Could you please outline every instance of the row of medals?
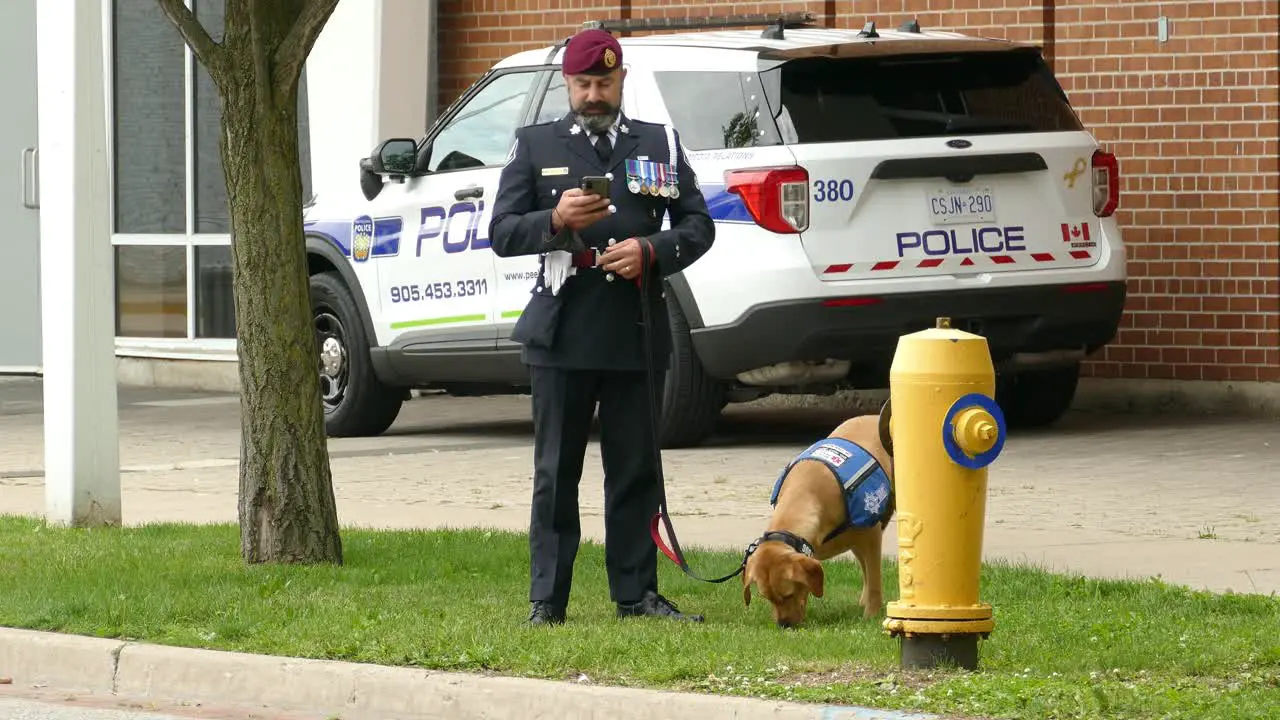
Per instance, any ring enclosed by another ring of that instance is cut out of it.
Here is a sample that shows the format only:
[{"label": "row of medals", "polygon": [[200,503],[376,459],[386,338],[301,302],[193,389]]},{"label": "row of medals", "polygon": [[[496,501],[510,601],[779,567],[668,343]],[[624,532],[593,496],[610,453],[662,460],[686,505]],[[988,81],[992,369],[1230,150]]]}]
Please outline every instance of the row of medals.
[{"label": "row of medals", "polygon": [[659,185],[656,181],[652,183],[636,174],[629,174],[627,186],[630,192],[634,194],[644,194],[666,198],[677,199],[680,193],[674,174],[666,173],[667,184]]}]

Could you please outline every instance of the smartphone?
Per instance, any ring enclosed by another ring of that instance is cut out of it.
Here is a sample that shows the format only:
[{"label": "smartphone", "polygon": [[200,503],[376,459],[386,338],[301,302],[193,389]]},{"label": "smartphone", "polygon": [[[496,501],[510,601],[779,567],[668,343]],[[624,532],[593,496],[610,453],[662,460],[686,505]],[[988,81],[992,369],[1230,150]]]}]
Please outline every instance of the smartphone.
[{"label": "smartphone", "polygon": [[581,179],[580,187],[584,192],[598,194],[601,198],[610,199],[610,183],[609,179],[603,176],[586,176]]}]

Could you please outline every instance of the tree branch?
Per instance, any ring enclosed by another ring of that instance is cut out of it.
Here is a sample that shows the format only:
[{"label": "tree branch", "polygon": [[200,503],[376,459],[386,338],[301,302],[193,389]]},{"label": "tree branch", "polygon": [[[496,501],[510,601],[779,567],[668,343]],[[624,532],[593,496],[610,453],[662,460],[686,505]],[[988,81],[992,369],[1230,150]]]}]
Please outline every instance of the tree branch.
[{"label": "tree branch", "polygon": [[157,0],[160,7],[179,32],[197,59],[205,68],[214,82],[221,86],[224,60],[222,46],[215,42],[182,0]]},{"label": "tree branch", "polygon": [[278,47],[274,59],[274,73],[273,82],[276,93],[282,95],[298,81],[304,63],[318,37],[338,3],[338,0],[309,0],[305,5],[283,41]]}]

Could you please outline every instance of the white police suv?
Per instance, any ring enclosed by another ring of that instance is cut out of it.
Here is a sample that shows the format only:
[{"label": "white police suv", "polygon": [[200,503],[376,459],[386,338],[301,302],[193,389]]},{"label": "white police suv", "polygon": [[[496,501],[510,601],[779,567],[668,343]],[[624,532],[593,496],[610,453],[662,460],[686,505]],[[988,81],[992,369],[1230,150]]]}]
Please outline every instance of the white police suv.
[{"label": "white police suv", "polygon": [[[938,315],[987,338],[998,372],[997,398],[1013,426],[1049,424],[1069,408],[1082,359],[1112,340],[1125,303],[1125,252],[1117,222],[1118,164],[1084,128],[1037,48],[906,25],[894,31],[817,29],[795,15],[602,23],[608,29],[738,27],[623,38],[626,114],[677,127],[716,224],[715,245],[699,262],[669,280],[667,295],[675,341],[661,421],[664,447],[696,444],[709,435],[723,406],[773,393],[828,393],[842,387],[885,388],[898,336],[931,326]],[[456,394],[525,392],[529,376],[509,335],[537,280],[537,257],[498,258],[487,238],[492,200],[516,127],[555,120],[567,112],[561,45],[511,55],[482,77],[419,139],[387,139],[361,165],[359,189],[322,197],[305,212],[305,230],[327,426],[330,435],[377,435],[393,422],[410,388],[440,388]]]}]

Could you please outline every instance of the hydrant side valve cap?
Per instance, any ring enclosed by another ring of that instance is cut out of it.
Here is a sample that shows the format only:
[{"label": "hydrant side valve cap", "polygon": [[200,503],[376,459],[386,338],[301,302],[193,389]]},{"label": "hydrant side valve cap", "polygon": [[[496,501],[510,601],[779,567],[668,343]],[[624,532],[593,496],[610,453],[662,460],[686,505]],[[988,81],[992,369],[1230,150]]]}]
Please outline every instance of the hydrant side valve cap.
[{"label": "hydrant side valve cap", "polygon": [[993,399],[983,393],[970,393],[957,399],[947,411],[942,428],[942,440],[945,450],[954,462],[969,469],[981,469],[993,462],[1003,449],[1006,435],[1006,423],[1001,409]]}]

